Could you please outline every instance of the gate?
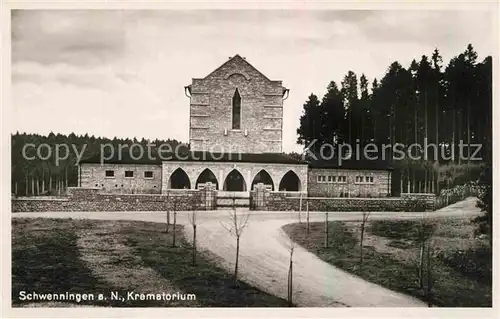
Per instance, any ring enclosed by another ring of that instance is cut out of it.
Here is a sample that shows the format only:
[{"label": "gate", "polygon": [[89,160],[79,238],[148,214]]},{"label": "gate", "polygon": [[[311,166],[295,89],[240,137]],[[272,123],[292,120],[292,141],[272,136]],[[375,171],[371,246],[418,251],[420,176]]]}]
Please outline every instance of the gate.
[{"label": "gate", "polygon": [[255,210],[266,210],[267,208],[267,199],[269,192],[272,188],[272,186],[270,185],[264,185],[263,183],[259,183],[254,186],[254,190],[251,192],[250,201],[250,209]]},{"label": "gate", "polygon": [[200,208],[207,210],[214,210],[216,207],[216,196],[215,185],[210,182],[206,182],[208,183],[200,184],[198,185],[198,189],[200,192]]}]

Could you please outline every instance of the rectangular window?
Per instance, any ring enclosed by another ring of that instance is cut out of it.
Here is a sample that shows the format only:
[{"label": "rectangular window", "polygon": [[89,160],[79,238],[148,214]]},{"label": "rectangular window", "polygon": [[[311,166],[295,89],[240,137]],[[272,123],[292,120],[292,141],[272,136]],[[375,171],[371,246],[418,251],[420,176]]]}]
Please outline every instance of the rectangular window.
[{"label": "rectangular window", "polygon": [[340,181],[344,183],[346,182],[346,176],[342,176],[338,177],[342,180]]},{"label": "rectangular window", "polygon": [[145,171],[144,174],[144,178],[153,178],[153,171]]},{"label": "rectangular window", "polygon": [[125,177],[130,178],[132,178],[134,176],[134,172],[132,171],[125,171]]},{"label": "rectangular window", "polygon": [[112,177],[116,176],[114,174],[114,170],[106,170],[105,173],[105,177]]},{"label": "rectangular window", "polygon": [[318,183],[321,182],[321,175],[318,175],[317,177],[317,181]]},{"label": "rectangular window", "polygon": [[330,176],[332,175],[328,176],[328,182],[332,182],[332,176]]},{"label": "rectangular window", "polygon": [[322,181],[325,182],[326,182],[326,177],[324,174],[322,177]]}]

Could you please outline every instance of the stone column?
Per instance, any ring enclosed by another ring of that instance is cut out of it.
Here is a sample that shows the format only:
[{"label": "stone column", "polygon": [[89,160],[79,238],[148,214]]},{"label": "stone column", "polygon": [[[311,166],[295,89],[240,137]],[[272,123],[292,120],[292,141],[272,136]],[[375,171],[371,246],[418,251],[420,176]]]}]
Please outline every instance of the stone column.
[{"label": "stone column", "polygon": [[252,181],[251,176],[251,169],[249,168],[247,168],[247,172],[246,176],[247,174],[246,181],[246,189],[247,191],[251,191],[251,185]]},{"label": "stone column", "polygon": [[219,185],[219,190],[223,190],[224,180],[224,173],[223,168],[220,168],[219,171],[219,175],[218,179]]}]

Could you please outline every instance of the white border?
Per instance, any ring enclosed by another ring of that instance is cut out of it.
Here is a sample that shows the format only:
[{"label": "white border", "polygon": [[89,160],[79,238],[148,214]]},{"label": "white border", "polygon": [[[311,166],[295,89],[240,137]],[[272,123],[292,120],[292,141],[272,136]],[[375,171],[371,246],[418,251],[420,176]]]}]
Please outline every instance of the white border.
[{"label": "white border", "polygon": [[[492,27],[496,32],[492,40],[498,49],[493,56],[493,123],[499,122],[499,114],[495,107],[500,99],[499,90],[498,53],[500,49],[498,38],[498,29],[499,4],[497,1],[467,2],[443,1],[439,2],[429,1],[416,2],[412,1],[386,2],[375,1],[357,2],[291,1],[262,2],[258,1],[238,2],[234,1],[218,2],[198,1],[174,2],[88,1],[2,1],[1,21],[2,25],[2,76],[0,96],[2,97],[2,139],[0,145],[2,157],[0,174],[2,178],[1,203],[2,207],[1,220],[3,228],[1,245],[2,249],[2,317],[17,318],[39,318],[44,317],[59,318],[78,317],[87,318],[106,317],[129,318],[142,317],[217,318],[221,317],[236,318],[303,318],[307,317],[350,318],[354,317],[365,318],[379,317],[384,318],[443,318],[480,318],[499,317],[498,302],[494,299],[498,295],[497,264],[494,259],[493,308],[409,308],[261,308],[123,308],[11,308],[11,237],[10,176],[11,172],[10,141],[11,128],[10,121],[12,110],[11,100],[10,29],[10,9],[192,9],[309,9],[313,10],[332,9],[437,10],[491,10],[496,12]],[[499,159],[498,149],[493,148],[494,167],[498,167]],[[493,174],[494,185],[497,185],[498,174],[495,168]],[[498,136],[498,126],[493,124],[493,137]],[[499,198],[499,191],[494,186],[493,199]],[[499,233],[498,222],[494,222],[494,233]],[[498,238],[493,238],[494,247],[498,246]],[[494,256],[498,256],[495,249]]]}]

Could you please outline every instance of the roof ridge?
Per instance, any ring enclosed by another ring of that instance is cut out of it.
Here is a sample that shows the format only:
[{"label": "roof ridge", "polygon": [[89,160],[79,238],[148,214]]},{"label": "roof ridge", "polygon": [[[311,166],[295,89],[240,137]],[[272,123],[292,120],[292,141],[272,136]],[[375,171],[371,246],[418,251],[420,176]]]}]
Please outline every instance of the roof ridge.
[{"label": "roof ridge", "polygon": [[238,58],[245,62],[245,63],[256,71],[262,76],[269,81],[272,82],[272,80],[271,80],[254,66],[249,62],[246,59],[246,57],[243,57],[237,53],[232,57],[231,57],[225,62],[218,67],[203,78],[204,79],[208,78],[210,76],[219,70],[224,66],[235,59]]}]

